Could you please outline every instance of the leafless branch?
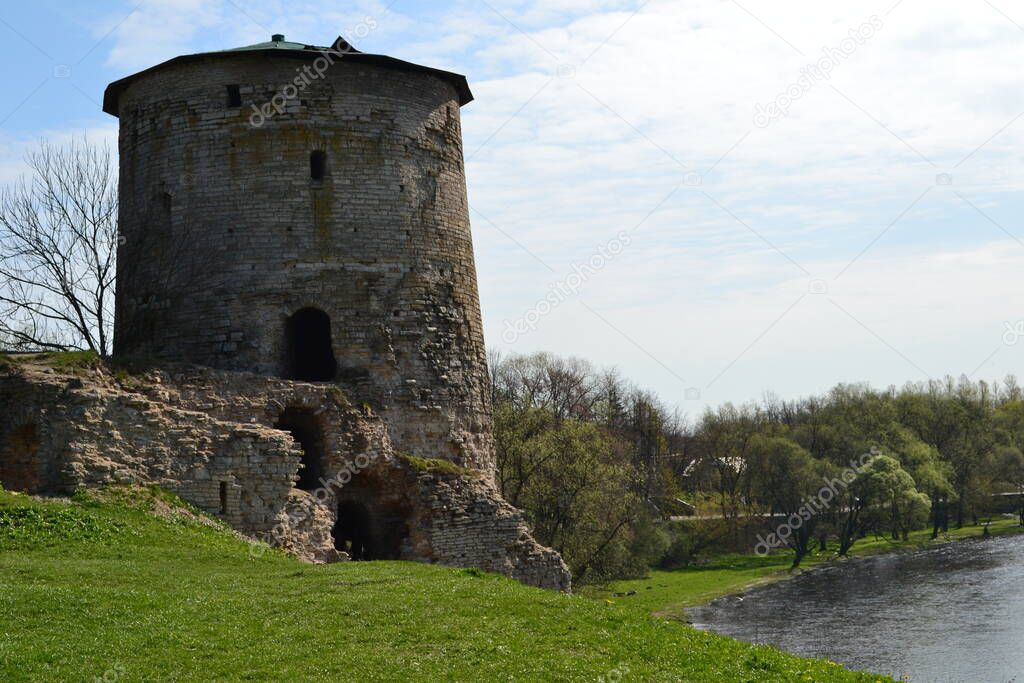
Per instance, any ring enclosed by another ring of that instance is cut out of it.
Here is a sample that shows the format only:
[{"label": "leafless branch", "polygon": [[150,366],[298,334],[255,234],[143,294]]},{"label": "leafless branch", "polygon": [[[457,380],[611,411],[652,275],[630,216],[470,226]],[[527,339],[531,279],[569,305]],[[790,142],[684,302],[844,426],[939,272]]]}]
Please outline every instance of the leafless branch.
[{"label": "leafless branch", "polygon": [[118,198],[116,168],[110,150],[81,139],[59,146],[44,142],[26,157],[31,175],[0,191],[0,344],[15,350],[91,350],[105,356],[111,352]]}]

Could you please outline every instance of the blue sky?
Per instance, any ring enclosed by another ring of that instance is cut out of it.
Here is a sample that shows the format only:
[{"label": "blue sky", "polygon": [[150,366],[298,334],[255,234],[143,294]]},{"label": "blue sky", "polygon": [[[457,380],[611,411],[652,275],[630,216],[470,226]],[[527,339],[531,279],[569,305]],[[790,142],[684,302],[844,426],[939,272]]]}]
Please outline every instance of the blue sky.
[{"label": "blue sky", "polygon": [[821,391],[838,382],[869,381],[879,387],[949,374],[994,379],[1018,370],[1024,345],[1006,331],[1024,318],[1024,230],[1020,200],[1024,125],[1024,10],[1006,0],[800,1],[740,0],[469,0],[462,2],[373,2],[185,0],[41,0],[0,6],[0,29],[9,57],[0,67],[7,87],[0,103],[0,182],[20,174],[24,151],[38,139],[84,134],[113,142],[117,123],[98,106],[106,83],[176,55],[264,41],[275,31],[298,41],[325,44],[342,33],[360,48],[465,73],[478,99],[463,110],[469,188],[488,346],[505,351],[547,350],[611,366],[694,415],[709,404],[756,399],[769,390],[789,398]]}]

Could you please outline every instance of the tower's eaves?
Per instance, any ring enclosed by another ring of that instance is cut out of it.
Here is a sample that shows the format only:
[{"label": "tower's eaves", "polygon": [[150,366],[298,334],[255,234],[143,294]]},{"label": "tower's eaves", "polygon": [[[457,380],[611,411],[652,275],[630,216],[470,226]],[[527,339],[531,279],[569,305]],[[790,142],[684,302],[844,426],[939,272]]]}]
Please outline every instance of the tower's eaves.
[{"label": "tower's eaves", "polygon": [[467,104],[474,99],[465,76],[400,60],[389,56],[365,53],[358,50],[342,37],[338,37],[330,47],[312,45],[286,41],[284,35],[274,34],[270,41],[231,49],[179,56],[109,84],[104,95],[103,110],[116,117],[119,113],[118,102],[121,94],[130,84],[141,77],[162,69],[170,65],[207,59],[231,58],[238,55],[264,54],[270,57],[292,58],[313,60],[319,57],[330,56],[334,59],[373,64],[388,68],[432,74],[450,83],[457,90],[460,106]]}]

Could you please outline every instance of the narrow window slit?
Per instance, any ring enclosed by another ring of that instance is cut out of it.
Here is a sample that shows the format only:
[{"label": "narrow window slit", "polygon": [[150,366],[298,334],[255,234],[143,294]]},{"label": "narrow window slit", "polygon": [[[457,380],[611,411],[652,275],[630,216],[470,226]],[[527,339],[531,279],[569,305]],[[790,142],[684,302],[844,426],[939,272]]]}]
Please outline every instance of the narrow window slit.
[{"label": "narrow window slit", "polygon": [[318,150],[312,152],[310,156],[310,171],[311,179],[316,182],[322,182],[326,176],[327,154],[323,151]]}]

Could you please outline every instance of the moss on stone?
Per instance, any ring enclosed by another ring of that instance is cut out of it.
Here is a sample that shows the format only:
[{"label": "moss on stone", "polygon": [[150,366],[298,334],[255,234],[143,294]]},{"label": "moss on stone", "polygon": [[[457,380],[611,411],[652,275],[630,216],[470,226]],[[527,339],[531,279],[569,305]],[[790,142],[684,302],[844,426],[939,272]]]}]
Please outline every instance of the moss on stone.
[{"label": "moss on stone", "polygon": [[128,371],[122,368],[120,368],[116,370],[115,369],[113,377],[119,386],[127,390],[132,390],[140,388],[140,383],[133,378]]},{"label": "moss on stone", "polygon": [[326,390],[327,394],[337,407],[344,409],[350,408],[351,404],[348,398],[344,392],[340,387],[331,385]]},{"label": "moss on stone", "polygon": [[99,369],[105,363],[96,351],[68,351],[66,352],[46,352],[15,357],[5,356],[9,364],[21,363],[45,366],[60,372],[75,373],[79,371]]},{"label": "moss on stone", "polygon": [[438,472],[466,477],[476,477],[480,476],[480,472],[459,466],[447,460],[432,458],[422,458],[406,453],[398,453],[398,457],[404,462],[414,469],[420,472]]}]

